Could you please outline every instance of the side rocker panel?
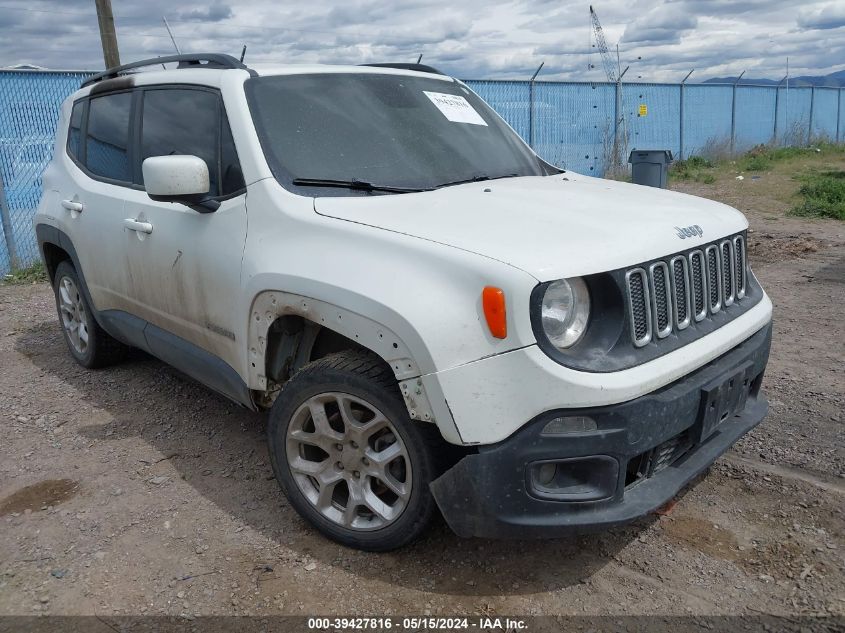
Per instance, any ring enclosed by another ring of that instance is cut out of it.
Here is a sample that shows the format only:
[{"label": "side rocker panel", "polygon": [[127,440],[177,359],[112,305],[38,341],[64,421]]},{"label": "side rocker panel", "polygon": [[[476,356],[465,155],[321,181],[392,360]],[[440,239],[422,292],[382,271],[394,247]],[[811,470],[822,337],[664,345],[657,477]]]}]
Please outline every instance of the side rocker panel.
[{"label": "side rocker panel", "polygon": [[185,340],[126,312],[114,310],[98,311],[93,305],[74,246],[67,235],[55,227],[39,223],[35,229],[42,257],[46,261],[44,254],[44,244],[48,243],[59,247],[68,253],[81,283],[81,290],[92,309],[93,315],[99,325],[110,335],[126,344],[146,351],[212,390],[243,406],[255,410],[250,391],[238,373],[221,359]]}]

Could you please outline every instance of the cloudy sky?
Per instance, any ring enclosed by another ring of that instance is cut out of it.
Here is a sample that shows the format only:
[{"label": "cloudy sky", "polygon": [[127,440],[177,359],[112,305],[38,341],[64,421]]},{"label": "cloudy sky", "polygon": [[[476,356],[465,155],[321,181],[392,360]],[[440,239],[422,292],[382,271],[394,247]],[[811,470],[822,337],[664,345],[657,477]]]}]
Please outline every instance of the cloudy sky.
[{"label": "cloudy sky", "polygon": [[[247,62],[290,62],[359,63],[377,61],[414,61],[421,52],[425,62],[462,78],[509,78],[530,76],[541,61],[545,62],[542,79],[602,80],[604,75],[590,30],[589,3],[545,0],[462,0],[317,0],[289,2],[282,0],[210,0],[206,2],[159,0],[112,0],[122,61],[174,53],[161,18],[166,16],[182,51],[227,52],[238,55],[243,44],[248,45]],[[659,2],[652,0],[593,0],[611,48],[619,47],[622,66],[630,65],[628,80],[679,81],[693,67],[697,80],[746,72],[749,77],[782,78],[789,57],[791,75],[827,73],[845,68],[845,0],[682,0]],[[51,68],[98,69],[103,66],[94,0],[0,0],[0,66],[27,62]]]}]

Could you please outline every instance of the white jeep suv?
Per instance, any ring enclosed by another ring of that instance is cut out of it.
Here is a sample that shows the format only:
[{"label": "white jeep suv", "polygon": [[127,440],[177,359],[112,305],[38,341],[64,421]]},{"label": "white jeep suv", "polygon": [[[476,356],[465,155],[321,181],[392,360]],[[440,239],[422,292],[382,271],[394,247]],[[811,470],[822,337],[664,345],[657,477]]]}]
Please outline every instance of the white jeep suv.
[{"label": "white jeep suv", "polygon": [[[420,535],[437,507],[457,535],[490,537],[548,537],[623,523],[659,507],[760,421],[768,408],[760,386],[770,347],[772,305],[746,263],[745,216],[728,206],[695,197],[560,171],[543,161],[464,83],[424,66],[281,66],[258,73],[229,56],[208,54],[150,60],[109,70],[86,81],[63,105],[53,161],[43,176],[44,195],[34,221],[40,248],[55,289],[59,317],[72,356],[86,368],[117,362],[131,346],[147,351],[246,408],[269,411],[268,445],[275,476],[294,508],[320,531],[340,542],[369,551],[400,547]],[[175,61],[177,69],[133,71]]]}]

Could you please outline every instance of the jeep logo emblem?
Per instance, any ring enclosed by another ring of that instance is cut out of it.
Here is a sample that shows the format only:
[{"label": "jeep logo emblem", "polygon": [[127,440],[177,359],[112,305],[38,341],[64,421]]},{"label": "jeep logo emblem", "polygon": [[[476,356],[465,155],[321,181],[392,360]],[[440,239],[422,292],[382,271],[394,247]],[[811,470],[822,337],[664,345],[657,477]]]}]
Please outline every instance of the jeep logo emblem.
[{"label": "jeep logo emblem", "polygon": [[677,236],[681,239],[691,238],[696,236],[700,237],[703,236],[703,229],[698,225],[694,225],[690,226],[681,228],[676,226],[674,227],[677,232]]}]

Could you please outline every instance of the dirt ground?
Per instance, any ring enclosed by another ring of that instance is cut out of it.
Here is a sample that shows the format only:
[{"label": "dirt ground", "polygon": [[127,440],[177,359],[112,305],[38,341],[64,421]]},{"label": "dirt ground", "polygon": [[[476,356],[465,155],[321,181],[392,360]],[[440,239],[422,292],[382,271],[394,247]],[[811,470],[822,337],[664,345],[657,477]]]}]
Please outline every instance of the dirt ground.
[{"label": "dirt ground", "polygon": [[265,445],[263,417],[240,409],[142,353],[109,370],[86,371],[72,362],[59,332],[51,290],[46,284],[0,287],[0,614],[197,615],[224,614],[444,614],[584,615],[607,614],[718,615],[722,614],[845,615],[845,441],[845,337],[842,324],[845,301],[845,223],[785,217],[795,183],[785,174],[776,172],[740,181],[724,173],[714,185],[685,184],[677,188],[735,205],[750,216],[751,263],[776,306],[775,340],[764,386],[772,402],[769,417],[685,493],[671,512],[603,533],[562,540],[531,542],[461,541],[439,522],[423,540],[400,552],[377,555],[348,550],[325,540],[303,523],[285,501],[272,477]]}]

